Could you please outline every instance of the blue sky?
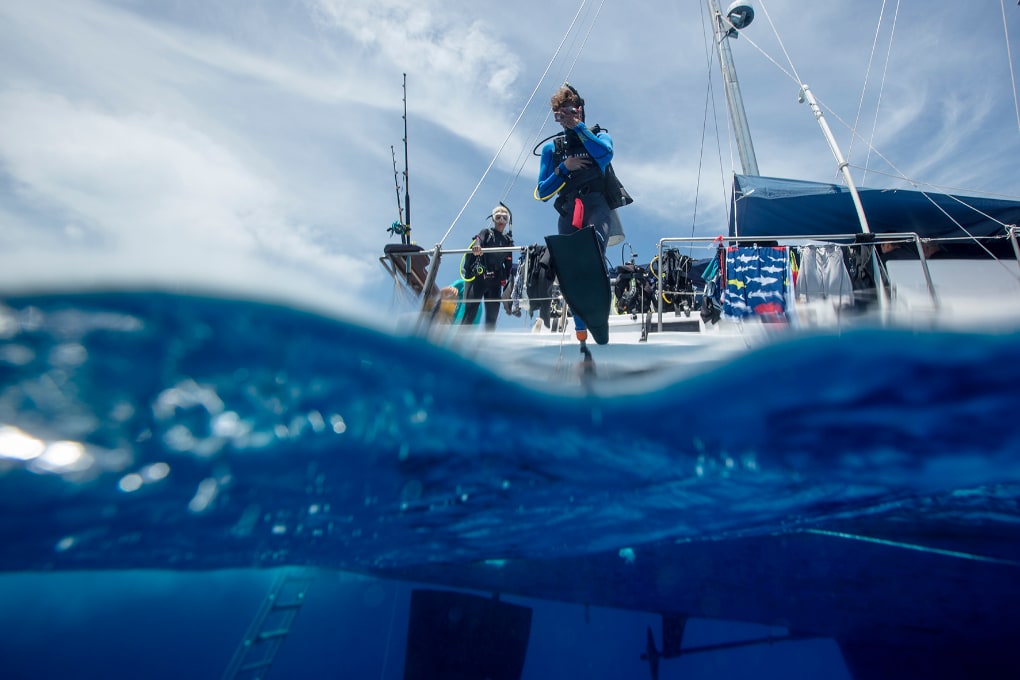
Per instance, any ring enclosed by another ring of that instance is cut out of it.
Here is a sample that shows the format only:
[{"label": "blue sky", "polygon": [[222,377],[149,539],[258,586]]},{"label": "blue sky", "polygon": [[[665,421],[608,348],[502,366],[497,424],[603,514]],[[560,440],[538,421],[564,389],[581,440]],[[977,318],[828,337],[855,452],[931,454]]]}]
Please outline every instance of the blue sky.
[{"label": "blue sky", "polygon": [[[617,145],[615,167],[637,202],[621,212],[629,239],[645,261],[659,236],[714,235],[725,231],[725,203],[730,175],[740,163],[729,136],[717,65],[707,59],[704,0],[629,2],[468,2],[464,0],[220,0],[216,2],[120,0],[0,2],[0,291],[110,285],[155,285],[176,290],[211,289],[358,314],[391,301],[391,285],[377,260],[397,213],[391,146],[403,171],[402,74],[407,73],[412,225],[417,243],[464,247],[498,199],[512,207],[516,242],[535,243],[554,230],[553,208],[531,198],[539,160],[529,153],[537,141],[558,129],[545,118],[549,94],[567,78],[587,97],[588,120],[608,127]],[[798,103],[794,69],[820,100],[858,182],[868,186],[905,186],[884,172],[968,191],[1020,197],[1020,134],[1011,69],[1020,70],[1020,8],[1013,1],[773,0],[754,3],[758,16],[745,37],[732,43],[761,174],[838,182],[836,166],[810,111]],[[851,148],[848,128],[857,119],[859,135]],[[890,164],[867,149],[862,139],[870,139]],[[453,264],[443,267],[440,284],[453,277]],[[708,101],[709,74],[716,97]]]}]

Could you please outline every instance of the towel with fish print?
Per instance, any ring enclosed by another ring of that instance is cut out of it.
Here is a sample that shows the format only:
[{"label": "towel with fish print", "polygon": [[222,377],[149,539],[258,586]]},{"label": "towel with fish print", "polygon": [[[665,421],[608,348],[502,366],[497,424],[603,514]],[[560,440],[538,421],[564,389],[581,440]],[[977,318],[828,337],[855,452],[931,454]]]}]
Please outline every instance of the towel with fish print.
[{"label": "towel with fish print", "polygon": [[787,295],[786,290],[789,282],[790,260],[789,249],[785,247],[733,247],[726,248],[726,284],[723,306],[724,315],[740,318],[756,315],[785,321]]}]

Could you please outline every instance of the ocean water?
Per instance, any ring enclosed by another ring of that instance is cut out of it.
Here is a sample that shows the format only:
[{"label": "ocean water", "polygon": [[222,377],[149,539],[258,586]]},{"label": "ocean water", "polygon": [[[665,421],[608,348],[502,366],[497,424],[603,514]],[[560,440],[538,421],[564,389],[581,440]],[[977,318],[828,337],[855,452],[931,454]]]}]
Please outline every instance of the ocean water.
[{"label": "ocean water", "polygon": [[[1019,335],[860,330],[837,336],[796,337],[758,350],[697,376],[611,397],[545,391],[505,379],[444,348],[306,312],[256,302],[141,292],[51,295],[3,300],[0,310],[0,659],[3,677],[128,677],[219,677],[278,568],[304,564],[320,570],[311,596],[275,670],[282,677],[402,677],[408,582],[504,594],[537,607],[525,677],[648,677],[648,665],[637,658],[661,611],[691,615],[689,647],[731,637],[801,636],[801,641],[664,660],[661,677],[779,677],[875,677],[901,660],[956,658],[962,668],[1007,675],[1018,668],[1008,643],[1020,629],[1020,436],[1016,427]],[[713,619],[758,624],[757,632],[713,628]]]}]

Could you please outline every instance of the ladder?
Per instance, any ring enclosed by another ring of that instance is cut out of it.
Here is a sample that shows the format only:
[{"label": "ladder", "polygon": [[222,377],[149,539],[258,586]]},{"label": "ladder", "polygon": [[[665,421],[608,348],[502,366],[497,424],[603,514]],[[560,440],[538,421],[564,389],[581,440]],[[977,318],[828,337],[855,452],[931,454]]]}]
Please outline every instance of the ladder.
[{"label": "ladder", "polygon": [[280,572],[272,586],[222,677],[222,680],[264,680],[292,627],[313,579],[310,569],[287,569]]}]

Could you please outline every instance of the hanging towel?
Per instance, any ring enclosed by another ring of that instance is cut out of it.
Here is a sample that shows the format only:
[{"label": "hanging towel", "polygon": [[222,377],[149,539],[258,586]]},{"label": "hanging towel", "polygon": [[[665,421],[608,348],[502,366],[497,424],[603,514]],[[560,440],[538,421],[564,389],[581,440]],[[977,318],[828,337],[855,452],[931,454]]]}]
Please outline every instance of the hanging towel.
[{"label": "hanging towel", "polygon": [[840,247],[834,244],[808,245],[800,248],[800,267],[796,290],[798,298],[805,301],[812,301],[828,299],[839,305],[852,305],[854,301],[853,286]]},{"label": "hanging towel", "polygon": [[789,267],[789,253],[787,247],[742,247],[730,246],[726,253],[726,285],[723,310],[727,316],[742,318],[754,315],[767,315],[771,317],[786,315],[786,291]]}]

